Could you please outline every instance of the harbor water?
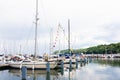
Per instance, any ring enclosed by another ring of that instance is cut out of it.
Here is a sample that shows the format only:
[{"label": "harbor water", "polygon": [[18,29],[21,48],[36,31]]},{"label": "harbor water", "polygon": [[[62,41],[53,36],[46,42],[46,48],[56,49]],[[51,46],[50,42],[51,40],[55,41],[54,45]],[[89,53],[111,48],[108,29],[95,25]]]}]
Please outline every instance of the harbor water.
[{"label": "harbor water", "polygon": [[[60,69],[50,70],[50,72],[48,72],[45,70],[27,70],[26,79],[27,80],[120,80],[120,60],[107,60],[96,59],[92,60],[92,62],[84,63],[78,62],[78,68],[74,68],[70,69],[71,68],[65,67],[64,69]],[[3,70],[4,69],[0,70],[0,80],[23,80],[21,74],[22,74],[21,70],[15,69],[7,69]]]}]

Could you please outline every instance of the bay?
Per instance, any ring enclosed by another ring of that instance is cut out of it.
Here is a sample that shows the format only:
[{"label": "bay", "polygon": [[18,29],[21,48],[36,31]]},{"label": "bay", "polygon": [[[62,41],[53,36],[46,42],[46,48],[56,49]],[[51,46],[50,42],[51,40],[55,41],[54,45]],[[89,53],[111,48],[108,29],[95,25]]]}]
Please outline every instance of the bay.
[{"label": "bay", "polygon": [[[81,63],[79,62],[77,70],[76,68],[72,69],[67,68],[61,69],[50,70],[50,73],[46,72],[46,70],[27,70],[27,73],[26,80],[120,80],[120,75],[119,77],[120,71],[120,60],[107,60],[95,59],[90,63]],[[7,69],[5,70],[0,70],[0,80],[22,80],[21,71],[22,70],[11,69]]]}]

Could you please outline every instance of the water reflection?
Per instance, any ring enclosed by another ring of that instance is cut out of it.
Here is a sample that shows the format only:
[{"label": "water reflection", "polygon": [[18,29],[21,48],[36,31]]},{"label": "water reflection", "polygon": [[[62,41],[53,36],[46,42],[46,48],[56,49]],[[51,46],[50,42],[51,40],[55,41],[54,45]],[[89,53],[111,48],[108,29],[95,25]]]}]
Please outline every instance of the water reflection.
[{"label": "water reflection", "polygon": [[[52,70],[50,70],[50,72],[45,71],[47,70],[27,70],[27,76],[26,80],[69,80],[73,79],[73,75],[74,77],[76,72],[77,68],[76,70],[76,65],[75,64],[71,66],[73,67],[69,67],[69,64],[63,66],[65,66],[65,67],[60,69]],[[22,80],[21,76],[22,78],[21,74],[21,70],[11,69],[9,69],[9,74],[13,75],[15,78],[15,76],[19,78],[19,80],[21,79]],[[79,63],[78,68],[85,66],[85,63]]]},{"label": "water reflection", "polygon": [[[120,72],[120,68],[119,64],[120,66],[120,61],[119,59],[115,60],[109,60],[111,59],[107,60],[103,60],[99,59],[100,60],[93,59],[95,60],[91,60],[94,62],[88,64],[86,63],[79,63],[79,68],[77,69],[71,69],[71,68],[67,70],[64,70],[64,74],[63,76],[64,78],[59,79],[61,80],[120,80],[120,75],[119,77]],[[107,65],[109,66],[104,66]]]},{"label": "water reflection", "polygon": [[[27,70],[27,76],[26,80],[120,80],[120,75],[119,77],[120,71],[120,60],[116,59],[118,60],[107,60],[97,59],[93,59],[91,63],[87,63],[79,62],[78,67],[77,69],[76,66],[77,65],[72,65],[72,67],[69,67],[69,63],[68,65],[64,65],[64,68],[60,69],[52,70],[50,70],[50,72],[45,71],[47,70]],[[2,80],[21,80],[21,70],[11,69],[9,70],[5,72],[4,72],[8,78],[9,77],[11,78],[9,79],[2,78]],[[1,75],[3,74],[1,73],[0,73]]]},{"label": "water reflection", "polygon": [[[25,80],[36,80],[40,79],[45,80],[55,80],[53,79],[57,78],[59,72],[57,71],[59,70],[50,70],[50,72],[48,72],[45,70],[27,70],[27,79]],[[11,69],[10,68],[9,73],[15,76],[21,77],[21,70]]]},{"label": "water reflection", "polygon": [[[74,67],[70,68],[72,67],[66,68],[64,70],[64,75],[58,80],[79,80],[79,78],[76,78],[76,74],[80,74],[78,73],[78,69],[80,71],[83,66],[84,68],[87,63],[83,63],[83,61],[81,64],[81,61],[78,65],[78,68],[75,67],[73,68]],[[79,75],[79,77],[80,77],[80,76]]]},{"label": "water reflection", "polygon": [[100,60],[102,59],[96,60],[97,59],[93,60],[92,61],[94,62],[87,64],[85,64],[87,65],[83,67],[83,64],[79,64],[82,66],[81,68],[76,70],[75,74],[75,78],[73,79],[77,78],[75,79],[84,80],[120,80],[120,75],[119,77],[120,71],[120,60],[116,59],[118,60]]},{"label": "water reflection", "polygon": [[50,80],[50,72],[47,72],[46,76],[46,80]]},{"label": "water reflection", "polygon": [[95,63],[100,63],[98,64],[105,65],[116,66],[120,67],[120,59],[97,59],[96,61],[94,60]]}]

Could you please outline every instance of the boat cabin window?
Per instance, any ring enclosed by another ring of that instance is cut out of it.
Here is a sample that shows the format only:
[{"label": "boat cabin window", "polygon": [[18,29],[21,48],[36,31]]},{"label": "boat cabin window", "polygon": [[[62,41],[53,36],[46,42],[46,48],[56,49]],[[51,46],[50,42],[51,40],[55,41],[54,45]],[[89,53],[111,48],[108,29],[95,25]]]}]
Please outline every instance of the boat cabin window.
[{"label": "boat cabin window", "polygon": [[32,62],[27,60],[25,61],[22,62]]}]

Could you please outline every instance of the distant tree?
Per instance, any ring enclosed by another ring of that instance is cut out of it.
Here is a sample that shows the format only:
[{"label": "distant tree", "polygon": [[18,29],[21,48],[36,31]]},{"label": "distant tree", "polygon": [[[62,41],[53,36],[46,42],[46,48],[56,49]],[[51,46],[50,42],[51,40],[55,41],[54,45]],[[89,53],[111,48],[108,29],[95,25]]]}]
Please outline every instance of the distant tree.
[{"label": "distant tree", "polygon": [[[104,45],[93,46],[88,48],[80,49],[73,49],[72,52],[75,53],[80,53],[93,54],[91,53],[98,54],[105,54],[105,53],[109,54],[114,53],[112,54],[116,53],[120,53],[120,42],[118,43],[113,43],[108,45],[104,44]],[[61,53],[66,54],[70,53],[68,51],[68,49],[64,50],[61,50]],[[58,54],[59,51],[58,50],[54,52],[54,54]]]}]

